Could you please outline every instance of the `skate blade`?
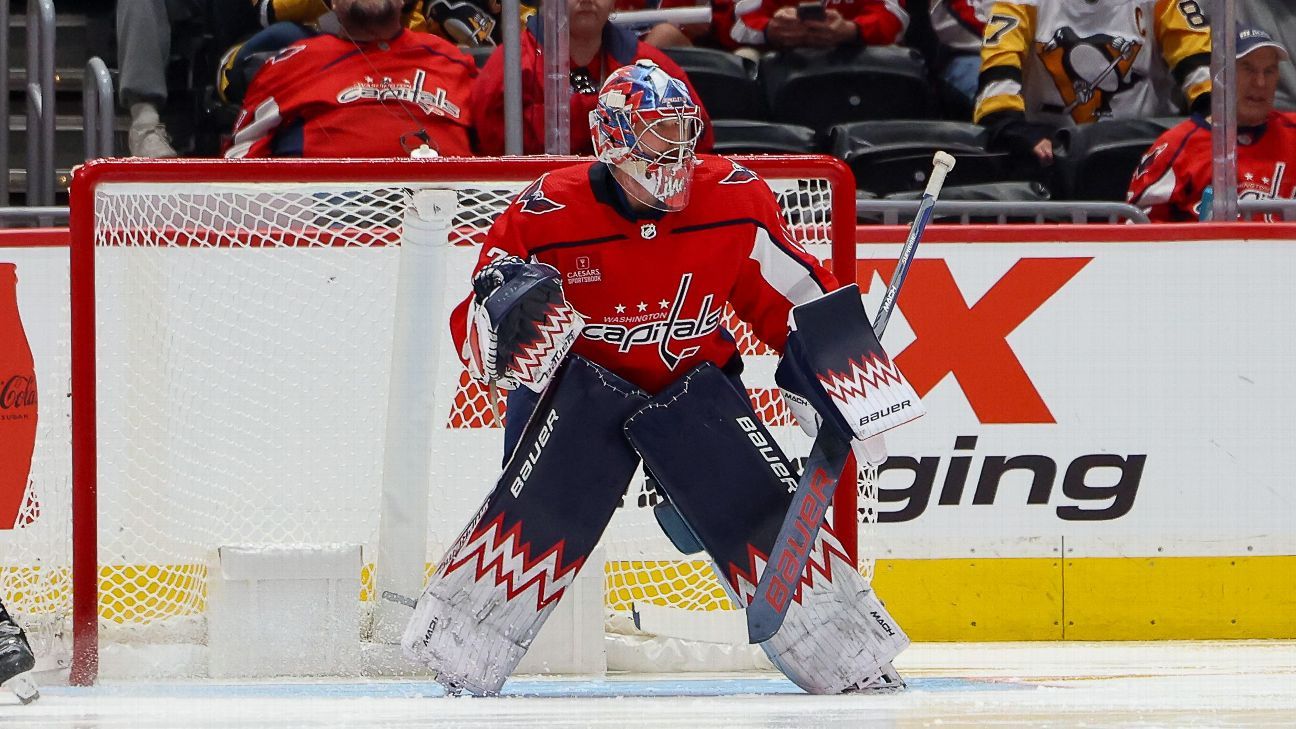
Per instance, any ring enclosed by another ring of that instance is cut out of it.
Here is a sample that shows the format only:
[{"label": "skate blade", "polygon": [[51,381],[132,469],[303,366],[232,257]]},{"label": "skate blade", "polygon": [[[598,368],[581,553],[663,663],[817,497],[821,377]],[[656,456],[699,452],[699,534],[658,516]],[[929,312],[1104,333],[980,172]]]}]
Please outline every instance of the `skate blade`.
[{"label": "skate blade", "polygon": [[14,693],[22,704],[28,704],[38,699],[40,695],[36,684],[29,671],[13,677],[4,685]]}]

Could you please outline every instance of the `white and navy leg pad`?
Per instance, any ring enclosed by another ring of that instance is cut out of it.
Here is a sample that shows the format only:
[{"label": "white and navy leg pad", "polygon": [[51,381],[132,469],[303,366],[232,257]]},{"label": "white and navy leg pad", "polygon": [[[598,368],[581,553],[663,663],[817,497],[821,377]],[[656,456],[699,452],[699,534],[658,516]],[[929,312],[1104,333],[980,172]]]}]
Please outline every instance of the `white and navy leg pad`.
[{"label": "white and navy leg pad", "polygon": [[643,393],[606,370],[574,355],[561,369],[531,415],[525,431],[496,486],[476,516],[444,558],[421,596],[401,642],[407,658],[437,670],[437,680],[452,690],[463,689],[479,695],[497,694],[601,537],[640,461],[626,440],[621,425],[647,398]]}]

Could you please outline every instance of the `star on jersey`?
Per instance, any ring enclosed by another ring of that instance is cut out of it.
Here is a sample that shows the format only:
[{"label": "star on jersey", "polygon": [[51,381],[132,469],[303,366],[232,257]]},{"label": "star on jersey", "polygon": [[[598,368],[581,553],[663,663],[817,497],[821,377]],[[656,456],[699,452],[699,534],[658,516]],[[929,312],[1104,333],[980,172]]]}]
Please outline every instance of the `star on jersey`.
[{"label": "star on jersey", "polygon": [[637,306],[638,311],[642,312],[646,311],[648,307],[646,303],[640,301]]},{"label": "star on jersey", "polygon": [[615,309],[616,313],[621,314],[626,311],[626,307],[621,304],[616,304]]},{"label": "star on jersey", "polygon": [[663,299],[658,302],[659,308],[664,309],[669,308],[670,304],[669,300]]}]

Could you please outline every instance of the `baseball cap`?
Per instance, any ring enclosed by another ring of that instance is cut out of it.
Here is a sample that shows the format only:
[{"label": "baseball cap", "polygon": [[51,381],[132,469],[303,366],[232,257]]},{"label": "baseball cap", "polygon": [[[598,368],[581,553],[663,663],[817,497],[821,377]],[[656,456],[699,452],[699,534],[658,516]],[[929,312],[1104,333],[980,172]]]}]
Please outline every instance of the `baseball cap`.
[{"label": "baseball cap", "polygon": [[1282,61],[1290,60],[1290,55],[1286,48],[1266,31],[1258,28],[1239,28],[1236,46],[1236,58],[1240,59],[1258,49],[1264,47],[1272,47],[1278,50]]}]

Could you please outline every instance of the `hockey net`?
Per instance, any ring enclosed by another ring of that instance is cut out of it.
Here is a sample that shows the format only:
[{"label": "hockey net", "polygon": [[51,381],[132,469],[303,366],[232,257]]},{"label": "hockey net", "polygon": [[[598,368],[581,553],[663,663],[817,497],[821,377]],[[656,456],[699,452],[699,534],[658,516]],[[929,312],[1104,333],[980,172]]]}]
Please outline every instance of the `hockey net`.
[{"label": "hockey net", "polygon": [[[66,655],[75,634],[73,675],[91,681],[102,653],[149,645],[202,647],[213,551],[225,545],[357,544],[362,546],[361,606],[373,606],[389,416],[398,283],[406,214],[422,189],[450,190],[454,201],[440,280],[425,312],[445,339],[448,311],[466,291],[468,276],[490,222],[530,179],[573,160],[522,158],[507,160],[276,162],[172,161],[94,163],[79,170],[72,189],[71,359],[42,373],[41,427],[24,528],[13,532],[2,556],[2,594],[10,609],[23,616],[45,655]],[[419,560],[427,573],[470,517],[499,472],[502,406],[466,375],[448,344],[436,356],[426,545]],[[603,540],[606,613],[625,615],[645,602],[699,613],[734,609],[705,560],[682,557],[661,534],[651,513],[658,497],[636,476]],[[827,158],[743,158],[776,192],[793,236],[819,258],[854,267],[853,186],[840,164]],[[730,315],[725,323],[741,345],[753,405],[793,457],[809,451],[772,382],[776,356]],[[862,478],[859,489],[840,488],[834,519],[853,553],[855,520],[876,520],[874,484]],[[186,668],[155,666],[158,673],[202,673],[202,659],[182,651],[169,654]],[[66,457],[71,399],[80,409],[71,419],[72,459]]]}]

